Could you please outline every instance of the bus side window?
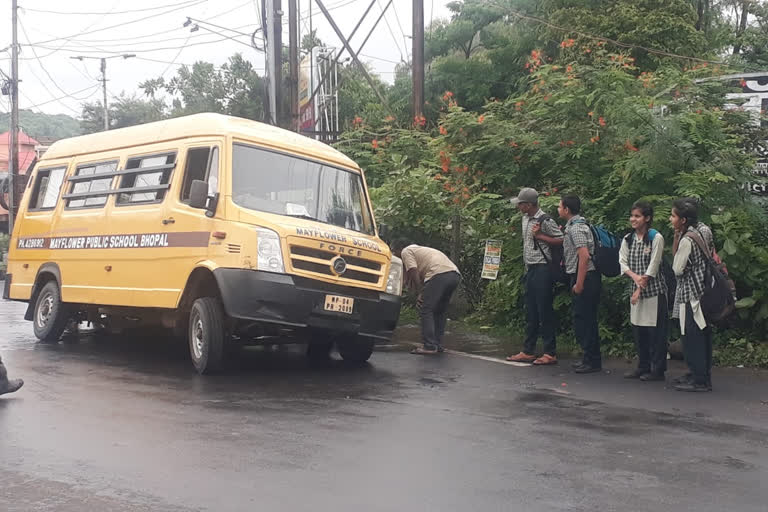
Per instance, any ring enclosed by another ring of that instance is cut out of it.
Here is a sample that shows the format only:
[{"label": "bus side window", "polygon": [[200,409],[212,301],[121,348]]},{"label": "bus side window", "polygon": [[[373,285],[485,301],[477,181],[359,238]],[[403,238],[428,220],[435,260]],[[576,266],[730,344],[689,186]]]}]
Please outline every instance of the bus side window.
[{"label": "bus side window", "polygon": [[66,171],[66,167],[57,167],[59,168],[40,169],[37,174],[32,195],[30,198],[28,209],[32,211],[49,210],[54,209],[58,200],[61,188],[64,181],[64,176]]},{"label": "bus side window", "polygon": [[203,148],[193,148],[188,150],[180,200],[185,203],[189,203],[190,195],[191,185],[194,180],[206,181],[209,186],[209,196],[214,196],[218,191],[218,158],[219,152],[218,147],[205,147]]}]

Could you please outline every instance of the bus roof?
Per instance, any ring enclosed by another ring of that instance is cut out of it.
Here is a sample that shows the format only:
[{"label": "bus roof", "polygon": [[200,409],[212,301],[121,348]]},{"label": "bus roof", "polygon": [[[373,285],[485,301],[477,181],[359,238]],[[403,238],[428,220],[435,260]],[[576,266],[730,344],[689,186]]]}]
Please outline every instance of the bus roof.
[{"label": "bus roof", "polygon": [[214,113],[201,113],[176,118],[65,139],[55,142],[45,153],[42,160],[56,159],[181,139],[189,137],[230,135],[267,147],[326,161],[352,169],[359,169],[358,165],[345,155],[330,146],[315,140],[284,129],[251,120]]}]

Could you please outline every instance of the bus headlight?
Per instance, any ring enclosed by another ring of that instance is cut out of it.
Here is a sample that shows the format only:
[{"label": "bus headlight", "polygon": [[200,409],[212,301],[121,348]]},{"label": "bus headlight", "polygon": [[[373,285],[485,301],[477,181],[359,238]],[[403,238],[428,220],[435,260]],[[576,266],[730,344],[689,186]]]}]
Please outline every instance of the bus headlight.
[{"label": "bus headlight", "polygon": [[264,228],[256,227],[257,237],[258,270],[271,272],[284,273],[284,266],[281,245],[279,235],[274,231]]},{"label": "bus headlight", "polygon": [[403,282],[403,267],[402,260],[396,256],[392,256],[391,265],[386,287],[386,293],[399,296],[402,294]]}]

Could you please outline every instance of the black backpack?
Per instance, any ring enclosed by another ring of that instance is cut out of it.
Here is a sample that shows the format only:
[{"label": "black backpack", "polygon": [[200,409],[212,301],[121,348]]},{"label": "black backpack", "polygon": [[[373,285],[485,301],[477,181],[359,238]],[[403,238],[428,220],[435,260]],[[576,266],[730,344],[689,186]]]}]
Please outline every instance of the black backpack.
[{"label": "black backpack", "polygon": [[[535,237],[533,240],[535,246],[541,253],[548,265],[554,283],[561,283],[568,284],[569,280],[565,271],[564,260],[564,254],[562,245],[548,245],[551,255],[551,259],[549,259]],[[553,220],[551,216],[545,214],[533,219],[541,224],[548,220]]]},{"label": "black backpack", "polygon": [[[674,302],[677,284],[677,280],[674,274],[673,268],[667,258],[663,256],[660,265],[660,269],[661,277],[665,281],[667,289],[667,296],[668,310],[672,311],[674,307]],[[658,231],[654,229],[649,229],[648,234],[649,239],[652,243],[658,233]],[[635,238],[632,231],[625,238],[630,249]]]},{"label": "black backpack", "polygon": [[702,252],[706,261],[704,285],[704,290],[700,301],[703,314],[706,320],[713,324],[722,323],[732,314],[735,309],[736,295],[734,282],[724,272],[722,266],[717,264],[708,250],[705,242],[699,233],[690,231],[684,235],[693,240]]}]

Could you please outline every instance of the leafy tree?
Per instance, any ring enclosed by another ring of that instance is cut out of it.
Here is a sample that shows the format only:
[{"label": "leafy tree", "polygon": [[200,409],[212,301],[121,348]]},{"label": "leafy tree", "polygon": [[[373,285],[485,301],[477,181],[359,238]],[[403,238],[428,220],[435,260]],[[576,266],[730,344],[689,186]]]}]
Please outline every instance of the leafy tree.
[{"label": "leafy tree", "polygon": [[171,96],[171,116],[178,116],[202,112],[216,112],[258,120],[264,120],[266,84],[264,78],[258,75],[250,62],[246,60],[239,53],[232,56],[226,64],[217,69],[213,64],[199,61],[190,66],[181,66],[176,75],[168,81],[161,77],[143,82],[140,86],[147,96],[154,98],[157,93],[164,92]]},{"label": "leafy tree", "polygon": [[[768,259],[763,228],[766,219],[739,188],[753,166],[752,151],[754,144],[768,135],[752,124],[748,113],[724,110],[726,86],[719,81],[695,82],[700,79],[723,71],[700,66],[687,71],[667,69],[654,73],[639,71],[633,56],[612,53],[601,43],[583,45],[568,40],[550,64],[546,52],[531,51],[524,66],[529,72],[523,91],[503,100],[489,102],[480,113],[468,111],[456,103],[455,95],[447,91],[441,99],[444,108],[435,127],[421,126],[405,130],[388,124],[377,126],[364,119],[343,137],[339,147],[363,165],[370,180],[379,218],[394,228],[452,252],[466,275],[465,292],[473,304],[483,303],[483,310],[500,323],[521,326],[521,244],[516,229],[520,215],[504,200],[523,186],[533,186],[542,191],[542,206],[553,214],[560,193],[576,193],[584,198],[587,217],[620,233],[627,229],[626,214],[632,202],[644,197],[657,207],[657,227],[672,239],[665,221],[673,199],[684,195],[702,198],[704,220],[717,225],[718,245],[736,280],[741,298],[741,329],[760,336],[768,323],[768,267],[748,263]],[[624,281],[606,280],[601,329],[604,338],[616,344],[609,352],[629,346],[630,336]],[[481,261],[483,241],[489,238],[504,240],[504,259],[501,278],[487,286],[476,278]],[[567,320],[567,296],[561,296],[555,302]],[[460,252],[455,250],[458,231]]]},{"label": "leafy tree", "polygon": [[[81,134],[79,123],[76,119],[64,114],[51,115],[22,109],[19,113],[19,123],[22,130],[33,138],[50,137],[57,139],[71,137]],[[0,113],[0,125],[4,127],[3,131],[7,130],[10,123],[10,114]]]},{"label": "leafy tree", "polygon": [[[166,107],[162,101],[154,98],[147,100],[133,96],[122,94],[109,104],[109,117],[110,129],[126,127],[160,120],[166,117]],[[99,102],[83,104],[83,111],[80,126],[83,133],[92,133],[102,131],[104,123],[103,103]]]}]

